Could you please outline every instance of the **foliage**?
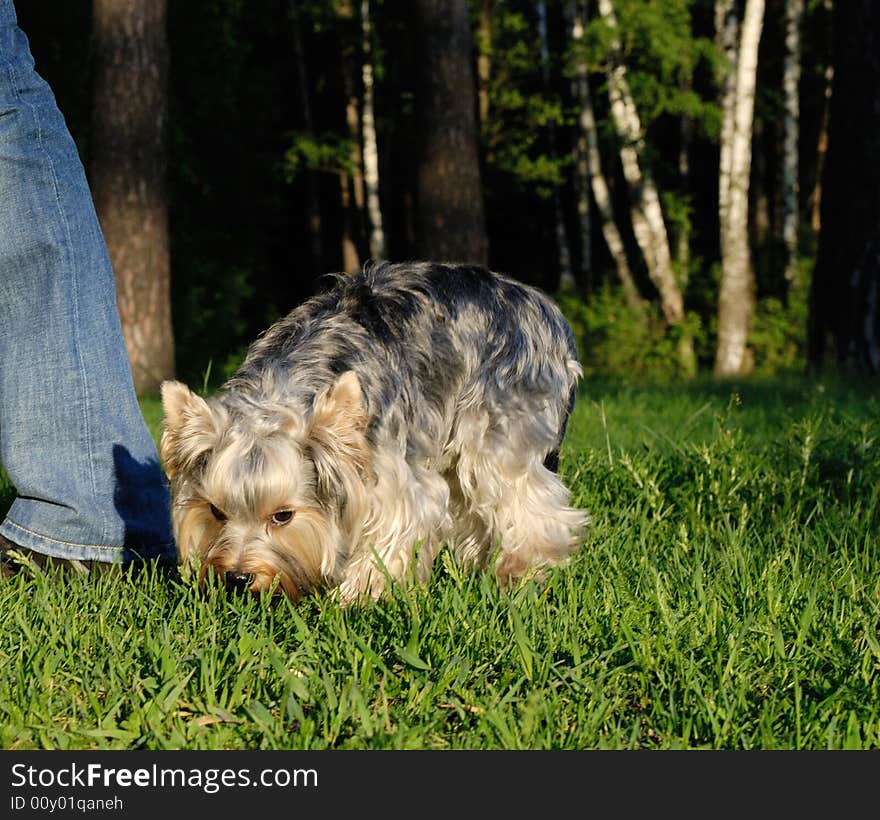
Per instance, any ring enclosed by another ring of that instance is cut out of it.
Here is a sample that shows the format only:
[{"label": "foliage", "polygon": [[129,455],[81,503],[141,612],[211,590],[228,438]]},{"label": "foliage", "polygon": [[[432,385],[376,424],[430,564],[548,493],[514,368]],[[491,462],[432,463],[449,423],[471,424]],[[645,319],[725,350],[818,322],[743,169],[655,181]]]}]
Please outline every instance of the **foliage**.
[{"label": "foliage", "polygon": [[556,299],[572,327],[585,373],[589,375],[606,375],[624,380],[657,381],[684,378],[691,374],[684,372],[679,349],[683,337],[688,336],[698,347],[702,339],[700,320],[696,314],[690,313],[680,326],[670,327],[666,324],[657,305],[645,302],[637,310],[627,304],[621,291],[616,287],[604,285],[585,300],[580,294],[565,292],[557,294]]},{"label": "foliage", "polygon": [[875,749],[880,747],[880,594],[874,545],[880,528],[880,395],[862,384],[797,380],[643,388],[592,380],[583,385],[562,452],[562,475],[595,519],[584,547],[570,567],[551,572],[547,582],[501,591],[489,573],[470,575],[442,554],[430,584],[396,588],[387,601],[343,610],[326,595],[292,604],[197,591],[190,581],[148,572],[131,578],[103,574],[93,578],[23,573],[0,586],[0,747],[20,749],[602,749]]},{"label": "foliage", "polygon": [[293,183],[304,170],[312,170],[327,173],[351,173],[352,169],[351,159],[352,149],[351,141],[331,132],[317,136],[301,132],[293,132],[290,136],[290,146],[285,153],[283,161],[284,177],[288,183]]},{"label": "foliage", "polygon": [[477,40],[479,50],[490,57],[492,66],[489,85],[489,119],[481,124],[486,163],[490,167],[510,176],[515,185],[546,199],[551,195],[554,188],[562,184],[570,158],[564,154],[549,152],[550,129],[558,128],[568,122],[562,101],[557,92],[546,85],[534,2],[500,2],[495,5],[490,39]]},{"label": "foliage", "polygon": [[[199,383],[210,363],[212,384],[228,371],[250,339],[321,287],[321,276],[341,268],[343,225],[364,258],[368,245],[366,214],[343,211],[339,174],[353,172],[345,104],[360,95],[361,33],[358,2],[196,0],[167,7],[171,54],[169,130],[169,198],[172,263],[172,312],[180,377]],[[628,216],[630,206],[610,117],[606,74],[611,38],[594,2],[587,4],[590,18],[579,47],[572,43],[567,0],[546,0],[546,59],[537,0],[470,0],[475,50],[489,58],[488,115],[481,123],[482,174],[491,266],[552,292],[559,280],[553,193],[558,193],[575,267],[582,256],[572,154],[578,134],[578,103],[572,83],[576,64],[586,59],[599,133],[603,169],[631,264],[649,306],[638,320],[608,289],[616,278],[593,209],[592,268],[578,307],[566,298],[585,344],[590,371],[658,378],[679,375],[673,359],[679,339],[659,322],[656,295],[644,276]],[[686,240],[685,268],[676,270],[691,317],[688,324],[702,369],[711,367],[717,306],[719,83],[726,67],[713,42],[713,4],[707,0],[615,0],[622,60],[644,131],[644,161],[657,183],[673,248],[680,236]],[[761,374],[801,366],[807,290],[790,294],[782,273],[778,219],[782,36],[782,16],[768,12],[759,65],[753,200],[764,203],[770,223],[755,231],[753,246],[758,302],[750,342]],[[419,54],[412,5],[374,0],[370,2],[381,203],[389,258],[417,256],[415,229]],[[41,71],[53,87],[88,168],[90,108],[89,1],[46,0],[51,14],[24,2],[18,11]],[[809,0],[804,28],[804,73],[801,88],[801,206],[805,206],[818,170],[816,153],[825,102],[824,73],[830,62],[827,3]],[[298,16],[313,124],[306,133],[293,42],[292,13]],[[320,254],[312,254],[307,185],[312,183],[321,217]],[[688,129],[688,175],[681,175],[683,129]],[[802,253],[815,237],[802,225]],[[488,14],[488,37],[479,28],[483,13]]]},{"label": "foliage", "polygon": [[786,301],[773,296],[768,296],[758,301],[749,338],[749,345],[754,352],[756,373],[766,375],[803,370],[807,363],[807,323],[809,283],[807,266],[801,266],[802,282],[790,291]]},{"label": "foliage", "polygon": [[627,69],[627,80],[644,127],[648,129],[665,115],[689,115],[706,136],[715,140],[720,132],[721,115],[711,87],[696,89],[694,79],[699,72],[714,73],[720,63],[720,56],[711,40],[696,33],[692,17],[697,3],[691,0],[615,0],[615,8],[619,31],[613,32],[602,18],[596,15],[585,29],[583,52],[595,71],[605,71],[608,66],[613,34],[621,40],[621,57]]},{"label": "foliage", "polygon": [[[203,260],[204,269],[194,268],[190,273],[189,287],[177,298],[178,316],[187,316],[188,323],[179,323],[175,334],[177,347],[182,347],[186,354],[177,357],[188,366],[181,368],[181,377],[192,384],[198,384],[200,375],[207,369],[211,384],[215,384],[225,376],[231,375],[225,362],[235,354],[229,350],[230,340],[240,338],[244,335],[247,325],[242,315],[244,306],[254,291],[247,269],[226,268],[210,264],[208,260]],[[222,288],[217,287],[217,282],[223,282]]]},{"label": "foliage", "polygon": [[293,73],[286,2],[252,5],[236,0],[195,0],[184,7],[170,3],[168,28],[172,55],[169,178],[172,267],[172,307],[179,377],[198,385],[210,363],[214,380],[222,377],[226,358],[265,328],[269,319],[284,313],[312,289],[310,278],[297,274],[302,232],[296,229],[298,203],[291,203],[289,190],[280,171],[288,136],[297,123],[280,101],[287,93],[286,86]]},{"label": "foliage", "polygon": [[[627,304],[622,291],[614,285],[604,284],[586,297],[582,293],[562,292],[556,294],[556,299],[573,329],[584,369],[587,374],[612,376],[625,381],[665,381],[686,379],[691,375],[683,369],[679,347],[684,337],[689,338],[703,370],[711,366],[716,329],[713,297],[717,286],[718,268],[714,265],[707,274],[700,259],[692,260],[689,270],[679,275],[687,284],[688,303],[693,307],[682,326],[669,328],[664,321],[658,305],[646,301],[636,310]],[[806,333],[811,260],[804,258],[800,270],[801,280],[797,287],[790,290],[787,300],[768,294],[758,300],[749,337],[749,347],[754,360],[754,372],[760,376],[803,371],[806,367]]]}]

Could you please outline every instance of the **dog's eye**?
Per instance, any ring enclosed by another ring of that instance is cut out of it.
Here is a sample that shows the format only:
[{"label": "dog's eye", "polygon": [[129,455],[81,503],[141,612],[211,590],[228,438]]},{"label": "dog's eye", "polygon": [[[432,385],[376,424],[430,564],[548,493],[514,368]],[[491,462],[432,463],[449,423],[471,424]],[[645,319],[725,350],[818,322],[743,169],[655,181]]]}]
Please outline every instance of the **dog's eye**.
[{"label": "dog's eye", "polygon": [[270,519],[272,524],[276,526],[281,526],[290,522],[294,516],[294,512],[290,510],[281,510],[273,514]]},{"label": "dog's eye", "polygon": [[216,520],[221,521],[225,521],[227,517],[224,513],[213,504],[210,504],[210,509],[212,514]]}]

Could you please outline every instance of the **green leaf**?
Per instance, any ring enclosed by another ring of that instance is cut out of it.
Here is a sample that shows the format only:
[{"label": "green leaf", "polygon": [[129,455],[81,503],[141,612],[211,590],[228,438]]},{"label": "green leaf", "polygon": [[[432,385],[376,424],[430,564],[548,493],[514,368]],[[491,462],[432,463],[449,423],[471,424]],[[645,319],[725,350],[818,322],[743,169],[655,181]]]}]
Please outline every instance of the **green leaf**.
[{"label": "green leaf", "polygon": [[417,669],[425,671],[429,670],[430,666],[420,657],[415,652],[403,647],[397,647],[396,653],[400,659],[410,666]]}]

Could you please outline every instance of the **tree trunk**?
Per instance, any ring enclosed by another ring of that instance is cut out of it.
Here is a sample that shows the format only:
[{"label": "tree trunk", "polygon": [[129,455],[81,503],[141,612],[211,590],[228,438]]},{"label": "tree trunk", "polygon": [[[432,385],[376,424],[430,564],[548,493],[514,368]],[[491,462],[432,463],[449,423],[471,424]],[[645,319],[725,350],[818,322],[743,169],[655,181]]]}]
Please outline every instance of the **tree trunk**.
[{"label": "tree trunk", "polygon": [[420,56],[417,82],[416,103],[419,113],[421,143],[418,156],[417,175],[418,202],[417,213],[418,246],[423,257],[437,260],[460,261],[488,264],[488,248],[477,147],[471,41],[466,0],[415,0],[417,49]]},{"label": "tree trunk", "polygon": [[[693,141],[694,127],[694,119],[689,113],[681,113],[680,118],[680,143],[678,155],[678,169],[681,188],[685,197],[691,197],[691,149]],[[691,223],[688,219],[682,221],[679,227],[676,245],[676,261],[679,272],[679,280],[682,290],[686,289],[690,271],[690,259]],[[689,79],[682,90],[689,91],[693,86]]]},{"label": "tree trunk", "polygon": [[798,138],[800,123],[799,91],[801,68],[801,28],[804,10],[803,0],[786,0],[786,21],[785,56],[783,74],[783,86],[785,102],[782,198],[783,202],[782,231],[787,256],[785,276],[791,288],[797,287],[799,283],[798,229],[799,225],[799,143]]},{"label": "tree trunk", "polygon": [[340,193],[340,201],[343,215],[342,220],[342,234],[341,245],[343,270],[347,272],[353,272],[360,269],[360,258],[353,235],[352,226],[352,211],[351,180],[348,174],[340,171],[339,175]]},{"label": "tree trunk", "polygon": [[[591,127],[595,139],[595,124],[590,97],[588,65],[582,49],[587,16],[586,0],[567,0],[565,9],[572,42],[574,46],[574,59],[572,83],[572,94],[581,112],[574,148],[575,188],[581,249],[580,274],[583,289],[588,292],[592,279],[592,234],[593,230],[590,205],[590,152],[588,131]],[[625,276],[631,278],[624,253]],[[628,300],[631,294],[627,292]]]},{"label": "tree trunk", "polygon": [[165,0],[93,0],[94,69],[91,182],[95,203],[115,273],[119,312],[136,390],[140,393],[157,390],[163,380],[174,376],[174,350],[170,298],[170,262],[166,178],[167,152],[166,138],[168,59]]},{"label": "tree trunk", "polygon": [[736,12],[734,0],[716,0],[715,7],[716,46],[723,55],[726,69],[722,82],[720,105],[722,112],[722,127],[720,139],[719,186],[719,220],[722,227],[726,224],[729,205],[731,162],[731,154],[734,132],[738,54],[739,20]]},{"label": "tree trunk", "polygon": [[[554,227],[559,267],[559,288],[565,290],[572,290],[576,287],[572,270],[570,249],[559,187],[554,185],[552,194],[554,218]],[[550,93],[550,60],[547,29],[547,8],[545,0],[538,0],[537,7],[539,26],[539,42],[543,84],[545,92]],[[549,152],[552,159],[557,157],[556,129],[552,122],[548,126],[548,134]]]},{"label": "tree trunk", "polygon": [[821,229],[822,180],[828,144],[828,132],[830,105],[832,94],[834,71],[833,65],[827,65],[824,74],[824,88],[822,112],[816,146],[816,173],[814,187],[810,197],[810,207],[811,227],[818,234]]},{"label": "tree trunk", "polygon": [[609,93],[613,120],[620,142],[619,151],[624,174],[630,190],[632,202],[631,212],[635,236],[646,262],[649,276],[660,294],[661,306],[668,324],[679,324],[684,318],[683,296],[676,282],[671,262],[670,246],[657,190],[651,174],[640,166],[640,156],[644,149],[644,139],[640,120],[630,92],[622,57],[616,17],[611,0],[599,0],[599,10],[611,32],[610,46],[611,60],[608,72]]},{"label": "tree trunk", "polygon": [[850,0],[835,3],[833,24],[835,73],[829,120],[828,150],[823,177],[822,224],[810,298],[810,361],[816,365],[834,362],[874,374],[880,373],[880,163],[876,160],[880,154],[880,9],[875,0]]},{"label": "tree trunk", "polygon": [[374,77],[372,59],[372,29],[369,0],[362,0],[361,7],[363,58],[362,70],[363,92],[362,120],[364,171],[367,210],[370,226],[369,245],[371,257],[375,260],[383,259],[386,255],[385,238],[379,192],[379,160],[374,108]]},{"label": "tree trunk", "polygon": [[[614,217],[611,197],[602,168],[597,129],[586,67],[585,63],[581,63],[581,67],[576,73],[579,110],[579,120],[578,149],[585,167],[580,173],[586,175],[588,182],[583,192],[579,212],[583,209],[589,210],[588,196],[591,188],[600,218],[601,231],[612,258],[628,304],[633,310],[641,309],[643,302],[630,269],[623,239],[618,230]],[[572,17],[572,35],[575,42],[582,41],[586,19],[584,4],[578,3]],[[588,238],[584,237],[584,226],[582,221],[582,242],[589,242]]]},{"label": "tree trunk", "polygon": [[763,25],[764,0],[747,0],[742,26],[737,62],[735,103],[733,110],[733,125],[728,148],[729,165],[726,209],[721,224],[722,275],[718,303],[718,341],[715,364],[715,375],[721,377],[732,377],[747,372],[751,364],[748,354],[747,342],[754,305],[754,282],[748,233],[748,200],[755,90],[759,42]]},{"label": "tree trunk", "polygon": [[492,26],[493,0],[480,0],[478,26],[478,44],[477,68],[478,86],[479,120],[480,124],[483,129],[488,121],[490,108],[490,87],[492,56]]},{"label": "tree trunk", "polygon": [[[358,241],[364,221],[364,202],[363,159],[360,144],[360,120],[358,96],[355,86],[355,47],[346,38],[341,53],[341,70],[346,103],[345,118],[351,150],[349,158],[350,173],[343,171],[339,175],[341,203],[343,212],[342,241],[343,269],[348,272],[359,270],[361,265]],[[352,0],[341,0],[338,7],[338,15],[344,23],[342,37],[346,37],[348,28],[354,19],[354,10]]]},{"label": "tree trunk", "polygon": [[[315,133],[310,100],[310,86],[302,40],[298,8],[298,0],[291,0],[289,8],[298,93],[303,130],[310,137],[314,137]],[[322,218],[318,193],[318,174],[313,168],[308,168],[305,173],[307,218],[312,258],[316,276],[324,275]]]},{"label": "tree trunk", "polygon": [[[768,174],[768,165],[775,167],[777,158],[775,147],[768,146],[763,122],[759,121],[753,124],[751,138],[752,154],[750,176],[752,212],[750,218],[750,239],[752,247],[764,247],[771,237],[778,238],[773,232],[775,214],[770,201],[774,192],[768,182],[768,176],[775,177],[775,173]],[[774,154],[768,163],[767,155],[771,150]]]},{"label": "tree trunk", "polygon": [[[824,82],[821,118],[816,143],[816,166],[814,186],[809,198],[811,227],[817,235],[821,229],[822,180],[828,144],[828,132],[830,105],[831,101],[834,75],[833,48],[833,38],[826,34],[825,48],[822,52],[828,56],[823,78]],[[833,0],[822,0],[823,11],[826,20],[831,21],[833,13]],[[828,24],[826,31],[832,27]]]}]

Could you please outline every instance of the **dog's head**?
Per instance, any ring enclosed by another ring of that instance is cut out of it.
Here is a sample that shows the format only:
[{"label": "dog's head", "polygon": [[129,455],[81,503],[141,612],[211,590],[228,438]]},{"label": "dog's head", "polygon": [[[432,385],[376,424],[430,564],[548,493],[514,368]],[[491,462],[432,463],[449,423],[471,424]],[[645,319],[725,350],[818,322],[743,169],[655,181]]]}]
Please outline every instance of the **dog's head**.
[{"label": "dog's head", "polygon": [[171,486],[173,525],[181,560],[198,564],[203,581],[212,573],[229,587],[259,593],[273,589],[296,599],[315,588],[331,584],[352,540],[364,501],[364,475],[369,466],[365,435],[366,419],[357,375],[349,371],[302,409],[276,402],[251,402],[241,396],[200,397],[178,381],[166,381],[162,387],[164,422],[159,453]]}]

